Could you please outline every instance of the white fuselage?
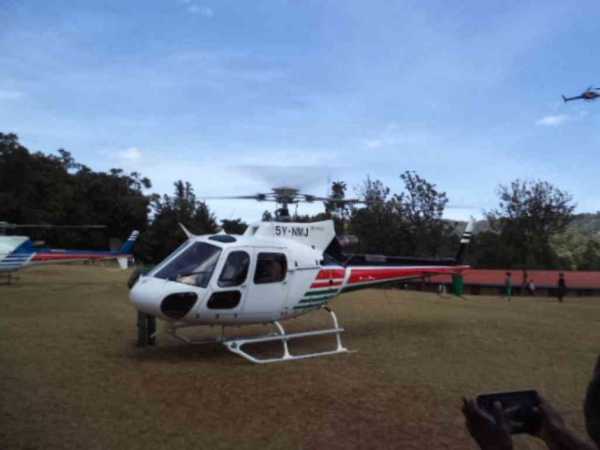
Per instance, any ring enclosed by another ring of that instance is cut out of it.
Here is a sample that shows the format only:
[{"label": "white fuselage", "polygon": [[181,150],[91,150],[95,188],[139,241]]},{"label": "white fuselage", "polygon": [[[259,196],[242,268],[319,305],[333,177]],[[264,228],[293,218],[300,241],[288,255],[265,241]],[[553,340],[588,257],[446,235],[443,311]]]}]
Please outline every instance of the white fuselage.
[{"label": "white fuselage", "polygon": [[145,276],[141,276],[131,289],[130,298],[139,311],[179,325],[223,325],[263,323],[289,319],[320,308],[342,292],[392,281],[443,273],[460,273],[467,266],[356,266],[324,265],[323,251],[333,235],[333,224],[321,222],[316,224],[294,225],[294,236],[276,224],[268,224],[268,232],[235,236],[226,235],[206,236],[194,236]]},{"label": "white fuselage", "polygon": [[[188,241],[187,245],[177,251],[146,276],[141,277],[133,288],[130,295],[131,299],[139,310],[166,320],[191,322],[199,325],[208,324],[261,323],[293,317],[321,306],[341,289],[341,283],[336,285],[335,293],[331,288],[313,290],[327,292],[327,298],[320,296],[305,305],[302,301],[321,270],[322,253],[309,247],[293,242],[270,242],[259,239],[238,236],[235,243],[222,243],[208,240],[207,237],[196,237]],[[155,277],[166,266],[194,243],[206,243],[220,248],[221,253],[206,286],[188,284],[191,280],[172,280]],[[248,270],[245,279],[234,285],[223,286],[219,275],[223,273],[229,255],[235,252],[245,252],[249,258]],[[258,260],[261,254],[280,255],[287,263],[286,272],[271,282],[257,282],[256,277]],[[182,317],[165,312],[163,301],[166,296],[186,293],[195,294],[197,298],[190,310]],[[225,295],[239,296],[239,300],[225,305],[213,305],[208,300]]]}]

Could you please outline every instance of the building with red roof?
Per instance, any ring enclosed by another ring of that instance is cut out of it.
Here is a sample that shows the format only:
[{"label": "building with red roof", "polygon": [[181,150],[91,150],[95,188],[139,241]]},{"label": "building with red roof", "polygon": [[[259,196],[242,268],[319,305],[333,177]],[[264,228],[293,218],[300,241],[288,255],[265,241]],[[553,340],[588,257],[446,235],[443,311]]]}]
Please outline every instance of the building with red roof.
[{"label": "building with red roof", "polygon": [[[526,282],[533,281],[536,288],[536,295],[544,295],[555,296],[560,272],[564,274],[567,290],[572,295],[600,295],[600,271],[565,271],[517,270],[494,270],[472,269],[465,272],[463,276],[466,294],[504,294],[507,271],[511,273],[513,292],[516,295],[524,294]],[[434,291],[438,285],[445,285],[449,291],[452,282],[451,277],[447,275],[437,275],[426,279],[423,283],[413,282],[414,285],[424,284],[423,288]]]}]

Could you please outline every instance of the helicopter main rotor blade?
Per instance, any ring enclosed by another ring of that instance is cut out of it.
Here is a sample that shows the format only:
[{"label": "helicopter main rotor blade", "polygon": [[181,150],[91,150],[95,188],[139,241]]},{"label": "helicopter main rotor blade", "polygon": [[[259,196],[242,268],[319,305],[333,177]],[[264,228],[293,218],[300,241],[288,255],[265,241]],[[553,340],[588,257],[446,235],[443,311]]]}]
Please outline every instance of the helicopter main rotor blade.
[{"label": "helicopter main rotor blade", "polygon": [[319,202],[344,203],[350,204],[355,203],[367,203],[363,200],[357,199],[340,199],[332,197],[328,197],[316,196],[308,194],[299,194],[304,197],[303,201],[311,203],[312,202]]},{"label": "helicopter main rotor blade", "polygon": [[18,224],[4,223],[0,223],[0,228],[12,228],[10,229],[19,228],[32,228],[55,229],[104,229],[108,227],[105,225],[62,225],[40,224]]},{"label": "helicopter main rotor blade", "polygon": [[259,201],[270,200],[268,197],[268,194],[257,194],[253,195],[249,195],[229,196],[209,196],[199,197],[205,200],[234,200],[238,199],[245,200],[255,200]]}]

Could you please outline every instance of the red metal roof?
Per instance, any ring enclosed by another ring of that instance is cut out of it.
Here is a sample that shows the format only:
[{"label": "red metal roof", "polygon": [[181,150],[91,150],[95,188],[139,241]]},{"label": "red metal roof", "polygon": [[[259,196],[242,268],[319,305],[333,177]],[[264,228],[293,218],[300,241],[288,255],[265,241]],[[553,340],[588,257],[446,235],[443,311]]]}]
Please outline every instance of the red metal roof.
[{"label": "red metal roof", "polygon": [[[512,273],[512,286],[520,286],[523,282],[523,270],[490,270],[472,269],[464,272],[464,282],[468,285],[496,285],[500,286],[504,285],[507,271]],[[600,272],[584,271],[561,271],[564,272],[566,284],[568,288],[600,288]],[[549,271],[527,270],[528,280],[532,280],[537,287],[556,287],[558,280],[560,271]],[[451,281],[449,275],[439,275],[430,278],[432,283],[448,283]]]}]

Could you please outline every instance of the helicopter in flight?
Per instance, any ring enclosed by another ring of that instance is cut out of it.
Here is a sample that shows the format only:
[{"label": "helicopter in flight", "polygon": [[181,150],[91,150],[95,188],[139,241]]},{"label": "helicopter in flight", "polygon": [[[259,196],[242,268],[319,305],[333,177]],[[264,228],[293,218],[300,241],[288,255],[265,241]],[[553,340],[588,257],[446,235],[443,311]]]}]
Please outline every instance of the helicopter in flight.
[{"label": "helicopter in flight", "polygon": [[125,242],[120,248],[113,251],[78,250],[68,250],[45,247],[44,242],[30,240],[30,236],[18,235],[5,235],[6,230],[10,229],[33,228],[58,229],[96,229],[107,228],[102,225],[52,225],[14,224],[2,221],[0,225],[0,274],[6,275],[10,284],[12,274],[30,266],[44,264],[55,264],[96,260],[116,259],[122,269],[126,269],[132,254],[134,245],[139,235],[139,231],[133,231]]},{"label": "helicopter in flight", "polygon": [[[470,268],[462,262],[473,230],[473,222],[468,225],[462,237],[459,250],[454,258],[423,258],[344,254],[341,240],[336,237],[333,220],[304,223],[290,221],[288,206],[293,203],[322,201],[342,203],[346,200],[305,195],[291,188],[275,188],[271,193],[234,197],[276,202],[279,206],[276,220],[252,223],[242,235],[220,234],[196,236],[180,224],[187,237],[185,242],[147,274],[135,274],[130,280],[130,300],[138,311],[138,343],[153,345],[156,332],[155,318],[166,321],[168,335],[187,343],[221,343],[228,350],[254,363],[267,363],[300,359],[348,352],[341,340],[342,329],[336,315],[327,304],[343,293],[394,281],[413,279],[438,274],[457,275]],[[330,314],[332,326],[326,329],[291,333],[285,331],[281,322],[323,309]],[[336,349],[309,354],[291,354],[288,344],[291,340],[322,335],[336,335]],[[272,323],[275,333],[250,337],[225,337],[225,327],[250,325]],[[261,358],[246,350],[247,345],[275,341],[282,342],[282,357]],[[221,335],[212,339],[193,339],[177,333],[179,329],[215,325],[223,327]]]},{"label": "helicopter in flight", "polygon": [[581,95],[572,97],[566,97],[562,94],[562,98],[565,103],[571,101],[581,99],[588,101],[590,101],[594,100],[599,97],[600,97],[600,88],[595,88],[591,86],[584,91]]}]

